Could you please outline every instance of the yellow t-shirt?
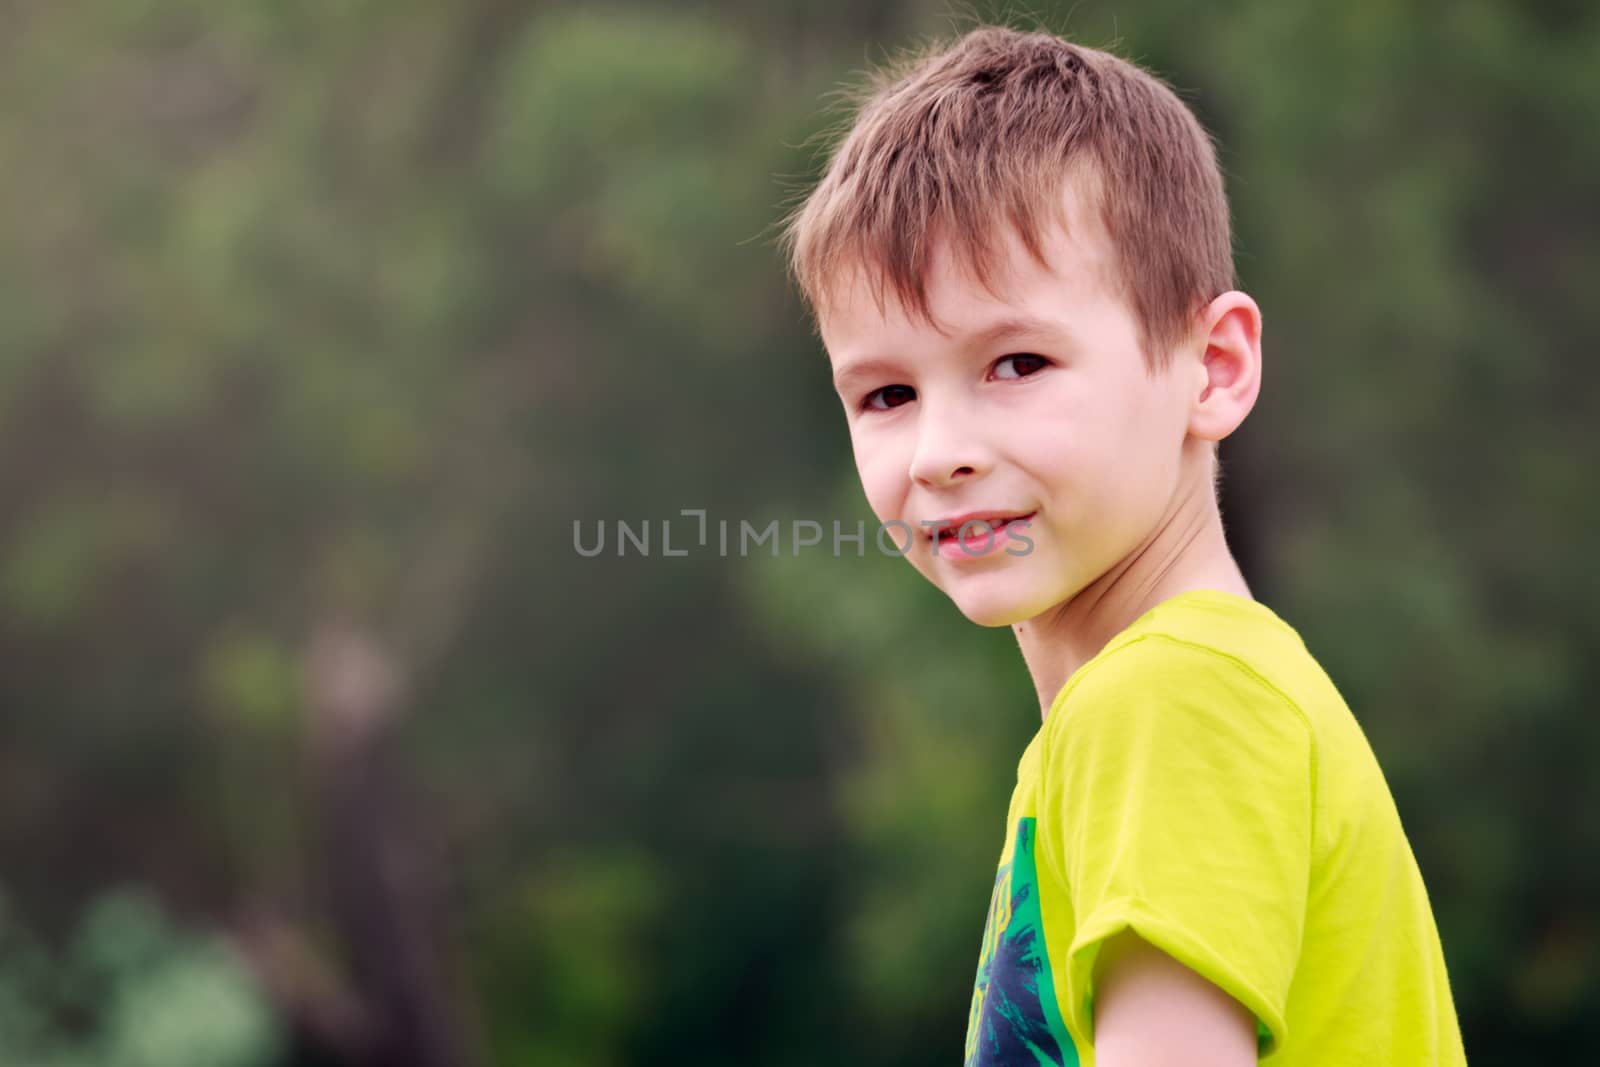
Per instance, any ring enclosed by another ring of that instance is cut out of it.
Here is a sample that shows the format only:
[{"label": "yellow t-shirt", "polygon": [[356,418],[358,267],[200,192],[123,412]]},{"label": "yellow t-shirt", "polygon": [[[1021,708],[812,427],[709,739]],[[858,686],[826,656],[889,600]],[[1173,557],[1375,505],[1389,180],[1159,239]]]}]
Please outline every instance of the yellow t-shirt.
[{"label": "yellow t-shirt", "polygon": [[1384,777],[1358,722],[1294,629],[1261,603],[1211,589],[1171,597],[1136,620],[1068,680],[1021,758],[981,952],[966,1044],[966,1067],[1093,1064],[1093,970],[1098,948],[1126,927],[1227,991],[1257,1017],[1259,1059],[1276,1067],[1465,1065],[1464,1053],[1440,942],[1424,885]]}]

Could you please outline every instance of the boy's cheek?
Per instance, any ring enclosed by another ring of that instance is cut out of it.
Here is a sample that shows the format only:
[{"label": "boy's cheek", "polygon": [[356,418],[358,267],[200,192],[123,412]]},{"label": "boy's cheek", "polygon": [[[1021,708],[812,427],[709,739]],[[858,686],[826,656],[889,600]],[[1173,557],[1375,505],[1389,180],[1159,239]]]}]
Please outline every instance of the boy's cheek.
[{"label": "boy's cheek", "polygon": [[864,492],[874,513],[881,522],[901,518],[900,511],[907,488],[909,461],[897,464],[895,456],[879,451],[869,451],[858,449],[856,455],[857,474]]}]

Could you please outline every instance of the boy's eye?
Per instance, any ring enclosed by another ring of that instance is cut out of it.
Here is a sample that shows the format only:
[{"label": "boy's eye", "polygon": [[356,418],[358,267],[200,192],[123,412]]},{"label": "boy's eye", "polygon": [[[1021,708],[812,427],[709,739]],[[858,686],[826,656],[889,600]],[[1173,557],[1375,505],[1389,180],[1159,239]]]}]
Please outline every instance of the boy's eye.
[{"label": "boy's eye", "polygon": [[900,385],[889,385],[873,391],[864,397],[861,405],[864,410],[888,410],[914,399],[915,393],[911,387]]},{"label": "boy's eye", "polygon": [[[1018,353],[1005,356],[996,361],[992,373],[995,378],[1013,380],[1030,376],[1050,365],[1051,361],[1046,357],[1031,353]],[[863,411],[886,411],[910,402],[916,395],[914,388],[903,385],[888,385],[870,392],[862,399],[860,406]]]},{"label": "boy's eye", "polygon": [[[1013,379],[1032,375],[1049,364],[1049,360],[1042,356],[1029,353],[1006,355],[995,363],[996,378]],[[1006,373],[1004,368],[1011,367],[1011,373]]]}]

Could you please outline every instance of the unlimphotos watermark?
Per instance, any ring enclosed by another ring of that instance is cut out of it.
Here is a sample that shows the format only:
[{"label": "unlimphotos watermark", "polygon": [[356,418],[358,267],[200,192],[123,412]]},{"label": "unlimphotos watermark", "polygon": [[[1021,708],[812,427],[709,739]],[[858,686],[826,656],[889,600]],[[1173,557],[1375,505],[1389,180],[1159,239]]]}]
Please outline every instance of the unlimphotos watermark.
[{"label": "unlimphotos watermark", "polygon": [[[715,548],[717,556],[746,558],[766,547],[773,558],[781,555],[784,530],[788,530],[791,555],[799,556],[804,549],[829,550],[834,558],[843,558],[845,545],[855,545],[855,556],[864,558],[868,541],[866,520],[857,520],[852,533],[840,519],[831,520],[831,538],[826,536],[823,522],[798,518],[786,524],[773,518],[763,528],[741,518],[730,533],[730,520],[720,519],[715,522]],[[685,557],[699,550],[712,550],[712,528],[705,509],[680,509],[679,516],[697,519],[697,538],[674,545],[672,520],[614,521],[614,555]],[[1034,542],[1023,532],[1029,524],[1025,519],[1012,520],[996,526],[982,519],[971,519],[956,529],[940,521],[926,520],[920,523],[929,535],[937,534],[940,549],[950,546],[971,557],[992,554],[1003,542],[1005,554],[1019,557],[1031,554]],[[913,525],[898,519],[879,523],[871,541],[882,555],[906,557],[919,536]],[[579,556],[592,558],[607,554],[607,522],[595,519],[586,533],[584,520],[573,519],[573,547]],[[659,529],[659,538],[653,551],[651,529]]]}]

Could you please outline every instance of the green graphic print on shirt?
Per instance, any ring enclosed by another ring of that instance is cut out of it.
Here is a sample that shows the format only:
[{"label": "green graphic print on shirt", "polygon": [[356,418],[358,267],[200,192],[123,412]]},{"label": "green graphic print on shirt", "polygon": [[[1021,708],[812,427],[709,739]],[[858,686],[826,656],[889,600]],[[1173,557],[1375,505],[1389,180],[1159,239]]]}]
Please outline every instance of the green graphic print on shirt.
[{"label": "green graphic print on shirt", "polygon": [[1036,820],[1026,816],[1017,821],[1011,859],[998,871],[983,937],[965,1047],[965,1067],[1077,1067],[1080,1059],[1060,1013],[1043,935],[1034,854]]}]

